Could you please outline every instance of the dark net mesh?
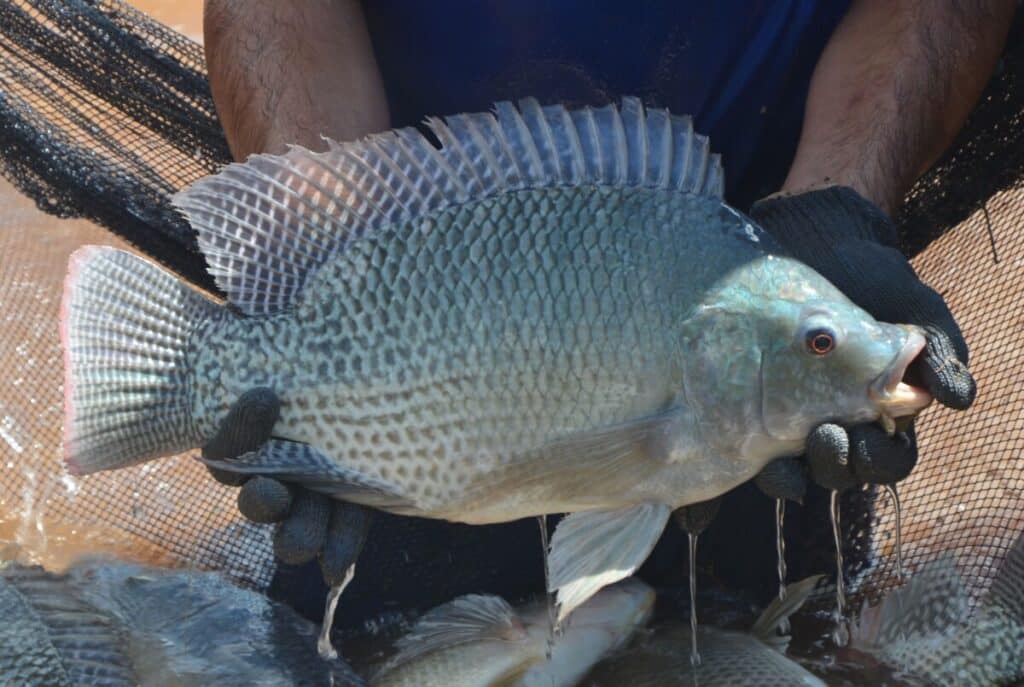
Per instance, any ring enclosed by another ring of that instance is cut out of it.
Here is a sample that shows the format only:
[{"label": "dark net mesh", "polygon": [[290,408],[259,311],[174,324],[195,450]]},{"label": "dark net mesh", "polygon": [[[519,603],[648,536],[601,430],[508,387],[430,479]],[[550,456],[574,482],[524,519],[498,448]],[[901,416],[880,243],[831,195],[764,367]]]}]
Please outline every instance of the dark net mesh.
[{"label": "dark net mesh", "polygon": [[[168,205],[169,194],[214,169],[229,158],[207,87],[200,47],[122,4],[109,0],[21,0],[0,3],[0,167],[8,179],[47,213],[92,221],[46,222],[24,200],[1,188],[7,206],[0,215],[0,366],[9,374],[0,390],[0,539],[43,557],[54,537],[82,552],[106,548],[123,555],[224,570],[243,582],[265,589],[273,572],[268,530],[244,523],[236,516],[233,491],[219,487],[186,456],[90,478],[82,485],[64,475],[60,464],[61,364],[57,327],[61,282],[69,253],[84,242],[113,242],[96,222],[200,285],[212,287],[188,227]],[[1024,211],[1024,132],[1022,128],[1024,49],[1017,26],[1000,70],[952,152],[914,187],[900,216],[905,246],[923,277],[946,295],[972,347],[972,364],[981,390],[977,404],[965,414],[933,409],[920,419],[921,462],[902,486],[904,559],[909,571],[947,549],[957,554],[972,592],[982,592],[1010,543],[1024,527],[1024,415],[1024,375],[1017,346],[1023,322],[1016,306],[1024,284],[1024,239],[1019,220]],[[844,511],[847,576],[854,592],[873,596],[895,583],[893,512],[883,494],[848,494]],[[799,572],[829,570],[832,553],[826,545]],[[827,523],[824,502],[809,502],[803,519]],[[830,542],[827,532],[814,541]]]},{"label": "dark net mesh", "polygon": [[[53,2],[3,2],[0,11],[0,170],[47,214],[88,219],[106,227],[200,285],[211,287],[186,221],[169,206],[169,195],[230,158],[206,83],[202,47],[122,3],[57,1]],[[110,234],[87,222],[53,223],[32,210],[28,202],[6,188],[1,191],[5,206],[0,216],[0,315],[2,322],[0,361],[12,374],[0,388],[0,540],[15,541],[43,557],[106,550],[137,558],[223,569],[251,585],[266,587],[273,572],[268,531],[238,519],[232,490],[220,488],[187,458],[181,457],[89,481],[85,489],[63,474],[59,454],[62,409],[61,364],[57,327],[61,285],[69,253],[84,243],[111,243]]]},{"label": "dark net mesh", "polygon": [[0,34],[4,39],[0,57],[0,162],[7,177],[47,212],[63,217],[82,217],[100,223],[203,287],[214,288],[186,221],[169,206],[169,195],[199,177],[208,174],[230,158],[206,80],[202,47],[120,2],[47,1],[0,3]]}]

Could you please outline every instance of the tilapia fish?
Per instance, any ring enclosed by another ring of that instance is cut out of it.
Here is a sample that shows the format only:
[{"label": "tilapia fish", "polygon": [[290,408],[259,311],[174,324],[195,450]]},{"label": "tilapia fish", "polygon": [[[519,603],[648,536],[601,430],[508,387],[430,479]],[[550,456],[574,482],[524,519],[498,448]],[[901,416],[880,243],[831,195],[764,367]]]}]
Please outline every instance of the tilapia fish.
[{"label": "tilapia fish", "polygon": [[340,660],[322,661],[317,654],[317,629],[293,611],[254,592],[237,588],[216,574],[160,570],[125,563],[94,561],[73,566],[66,575],[51,574],[37,567],[10,565],[0,571],[0,685],[23,687],[197,687],[209,685],[324,687],[360,687],[366,684]]},{"label": "tilapia fish", "polygon": [[271,442],[237,460],[210,463],[221,469],[276,476],[349,501],[398,513],[478,524],[567,512],[553,536],[549,566],[562,617],[603,585],[626,577],[648,556],[673,508],[715,497],[756,475],[772,458],[799,453],[811,428],[826,420],[855,423],[913,413],[930,401],[926,392],[901,382],[904,371],[926,342],[916,328],[879,323],[805,265],[774,253],[769,236],[722,201],[722,168],[689,121],[626,99],[620,107],[573,110],[527,102],[497,104],[495,114],[460,115],[429,122],[440,149],[414,129],[397,130],[316,153],[296,147],[283,155],[258,155],[199,181],[176,197],[228,302],[220,305],[144,259],[110,248],[84,247],[71,257],[62,309],[66,407],[64,448],[69,469],[79,474],[111,469],[200,446],[210,440],[234,400],[253,387],[271,387],[283,401]]},{"label": "tilapia fish", "polygon": [[706,626],[697,627],[701,660],[699,665],[690,665],[690,627],[681,623],[661,626],[626,650],[599,663],[582,683],[590,687],[739,687],[823,687],[827,684],[785,655],[790,638],[776,634],[778,624],[797,611],[811,593],[820,576],[814,576],[788,586],[783,600],[775,599],[764,611],[748,633],[723,630]]},{"label": "tilapia fish", "polygon": [[851,648],[871,655],[885,663],[929,684],[957,687],[993,687],[1018,684],[1024,679],[1024,537],[1023,533],[1017,539],[1002,563],[986,595],[972,614],[969,607],[967,595],[952,555],[944,555],[925,565],[907,584],[889,593],[877,607],[864,607],[851,628]]},{"label": "tilapia fish", "polygon": [[546,603],[533,604],[517,611],[499,597],[475,595],[463,597],[428,612],[398,644],[398,652],[370,678],[371,687],[572,687],[600,659],[628,641],[635,629],[646,622],[655,599],[654,591],[637,579],[629,579],[602,590],[577,609],[559,635],[552,640],[550,659],[547,655],[550,632],[550,617]]}]

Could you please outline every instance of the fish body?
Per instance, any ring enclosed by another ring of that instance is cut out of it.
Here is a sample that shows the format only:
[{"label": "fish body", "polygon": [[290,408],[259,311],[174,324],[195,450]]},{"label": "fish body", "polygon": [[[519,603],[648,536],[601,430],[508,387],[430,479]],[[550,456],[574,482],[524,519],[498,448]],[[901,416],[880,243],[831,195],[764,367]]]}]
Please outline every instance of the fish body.
[{"label": "fish body", "polygon": [[243,457],[210,463],[218,468],[287,479],[341,499],[398,513],[479,524],[568,511],[552,542],[552,579],[559,594],[560,618],[600,586],[627,577],[648,554],[673,508],[714,497],[751,478],[773,458],[800,452],[809,430],[826,420],[854,423],[915,411],[930,398],[899,380],[925,342],[919,330],[877,322],[806,265],[772,253],[770,237],[721,201],[721,167],[688,121],[627,101],[598,110],[498,104],[498,115],[462,115],[431,123],[441,149],[413,130],[397,131],[316,153],[295,147],[284,156],[257,156],[198,182],[175,200],[198,233],[200,246],[230,303],[220,306],[144,260],[110,249],[84,248],[72,257],[61,311],[66,373],[65,451],[70,470],[86,474],[204,445],[238,396],[255,387],[270,387],[281,398],[281,414],[268,444]]},{"label": "fish body", "polygon": [[239,589],[214,573],[173,572],[122,563],[96,561],[78,564],[61,576],[33,567],[10,565],[0,571],[0,681],[2,685],[92,687],[185,687],[207,685],[360,687],[365,684],[341,660],[322,661],[316,652],[317,628],[288,608],[248,590]]},{"label": "fish body", "polygon": [[778,622],[795,612],[806,599],[818,578],[814,577],[788,587],[786,601],[776,600],[767,608],[749,633],[723,630],[708,626],[698,626],[697,635],[701,660],[698,666],[691,665],[689,649],[691,636],[689,625],[674,623],[660,626],[624,651],[599,663],[587,677],[587,687],[691,687],[792,687],[797,685],[824,687],[825,683],[784,654],[789,638],[775,634]]},{"label": "fish body", "polygon": [[545,603],[534,603],[516,611],[498,597],[472,595],[458,599],[425,614],[407,636],[400,640],[398,653],[378,670],[371,681],[373,687],[572,687],[601,658],[626,642],[637,628],[645,623],[654,601],[654,592],[640,581],[630,579],[600,591],[574,613],[552,645],[550,659],[546,655],[550,630],[550,617]]},{"label": "fish body", "polygon": [[1020,535],[1008,553],[988,592],[972,614],[969,609],[967,595],[952,556],[946,555],[929,562],[905,585],[889,593],[877,607],[864,607],[852,627],[851,647],[930,684],[966,687],[1013,685],[1024,679],[1024,535]]}]

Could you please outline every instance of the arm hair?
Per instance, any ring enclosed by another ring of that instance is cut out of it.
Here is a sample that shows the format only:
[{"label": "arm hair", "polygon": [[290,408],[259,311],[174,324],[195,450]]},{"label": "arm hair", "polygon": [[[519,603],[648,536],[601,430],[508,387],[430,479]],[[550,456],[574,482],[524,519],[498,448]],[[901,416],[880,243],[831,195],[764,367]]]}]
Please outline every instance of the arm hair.
[{"label": "arm hair", "polygon": [[1001,54],[1016,4],[1015,0],[856,0],[824,50],[812,78],[800,142],[783,190],[793,192],[830,184],[849,185],[891,214],[917,177],[927,169],[952,142],[981,93]]},{"label": "arm hair", "polygon": [[297,143],[312,149],[324,149],[322,135],[338,140],[350,140],[389,127],[387,101],[359,0],[207,0],[204,9],[204,41],[212,94],[234,158],[240,160],[256,152],[283,152],[287,144]]}]

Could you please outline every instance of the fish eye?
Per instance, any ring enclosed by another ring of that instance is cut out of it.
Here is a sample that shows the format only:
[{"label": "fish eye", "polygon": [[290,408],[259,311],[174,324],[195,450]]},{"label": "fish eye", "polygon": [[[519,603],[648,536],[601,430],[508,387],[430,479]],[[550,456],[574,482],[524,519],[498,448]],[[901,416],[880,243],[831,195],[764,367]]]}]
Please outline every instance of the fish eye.
[{"label": "fish eye", "polygon": [[824,327],[820,327],[809,330],[806,334],[805,338],[807,350],[813,354],[821,356],[830,353],[835,347],[836,339],[836,335],[831,329]]}]

